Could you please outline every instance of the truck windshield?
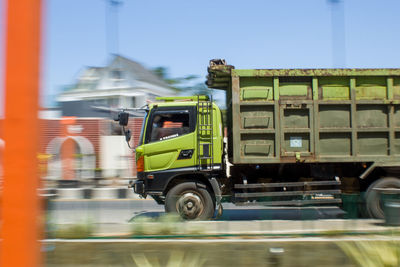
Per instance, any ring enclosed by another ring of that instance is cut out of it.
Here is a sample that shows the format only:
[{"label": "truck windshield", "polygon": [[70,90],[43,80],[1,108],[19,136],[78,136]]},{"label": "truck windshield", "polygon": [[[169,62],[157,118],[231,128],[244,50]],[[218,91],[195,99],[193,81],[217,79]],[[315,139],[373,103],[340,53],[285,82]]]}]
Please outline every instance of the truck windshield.
[{"label": "truck windshield", "polygon": [[146,124],[146,129],[144,135],[144,143],[148,143],[160,141],[169,139],[184,135],[193,132],[195,129],[195,119],[196,119],[194,115],[195,107],[161,107],[150,112]]},{"label": "truck windshield", "polygon": [[175,112],[168,111],[166,112],[157,112],[152,116],[153,120],[151,125],[151,129],[150,138],[149,142],[152,142],[164,140],[172,138],[186,134],[190,132],[189,125],[189,112],[185,111]]}]

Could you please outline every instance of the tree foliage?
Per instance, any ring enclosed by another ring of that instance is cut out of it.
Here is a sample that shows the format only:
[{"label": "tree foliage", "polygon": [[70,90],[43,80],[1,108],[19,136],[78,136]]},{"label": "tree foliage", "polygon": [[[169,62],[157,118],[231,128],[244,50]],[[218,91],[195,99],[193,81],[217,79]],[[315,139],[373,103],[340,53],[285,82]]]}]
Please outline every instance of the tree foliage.
[{"label": "tree foliage", "polygon": [[167,67],[160,66],[153,69],[152,70],[153,73],[158,77],[164,81],[173,89],[178,92],[179,92],[185,91],[193,86],[189,85],[195,80],[199,78],[198,76],[194,75],[189,75],[182,77],[171,78]]},{"label": "tree foliage", "polygon": [[[200,77],[196,75],[187,75],[183,77],[171,77],[168,68],[161,66],[154,68],[152,70],[153,73],[168,84],[171,88],[175,90],[178,95],[186,95],[184,96],[193,95],[215,95],[215,89],[211,89],[206,86],[205,81],[200,79]],[[220,102],[220,107],[224,106],[224,99],[220,97],[215,99]]]}]

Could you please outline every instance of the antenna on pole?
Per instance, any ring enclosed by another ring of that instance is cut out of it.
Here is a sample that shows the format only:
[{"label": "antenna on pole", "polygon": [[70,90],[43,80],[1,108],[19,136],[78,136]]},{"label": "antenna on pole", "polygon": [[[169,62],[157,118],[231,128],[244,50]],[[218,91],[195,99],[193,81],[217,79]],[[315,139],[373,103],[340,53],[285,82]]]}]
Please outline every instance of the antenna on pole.
[{"label": "antenna on pole", "polygon": [[328,0],[331,7],[331,12],[332,46],[332,61],[333,67],[338,68],[343,68],[346,66],[345,43],[345,31],[344,8],[344,0]]},{"label": "antenna on pole", "polygon": [[118,29],[119,31],[118,17],[119,7],[123,4],[122,0],[106,0],[106,45],[107,55],[111,55],[116,54],[116,56],[119,52],[119,38]]}]

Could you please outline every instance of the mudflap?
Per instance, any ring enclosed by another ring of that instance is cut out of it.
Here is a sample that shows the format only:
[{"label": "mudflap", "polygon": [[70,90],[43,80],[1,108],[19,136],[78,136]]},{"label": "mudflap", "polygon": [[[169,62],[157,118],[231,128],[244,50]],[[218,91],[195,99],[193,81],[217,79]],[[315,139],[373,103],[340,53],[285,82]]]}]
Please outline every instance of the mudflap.
[{"label": "mudflap", "polygon": [[218,207],[218,211],[216,216],[215,219],[217,219],[221,217],[223,213],[223,207],[221,203],[220,203]]},{"label": "mudflap", "polygon": [[220,186],[216,178],[213,177],[209,179],[209,181],[211,185],[215,195],[216,205],[216,214],[215,219],[217,219],[221,216],[223,212],[222,201],[222,195]]}]

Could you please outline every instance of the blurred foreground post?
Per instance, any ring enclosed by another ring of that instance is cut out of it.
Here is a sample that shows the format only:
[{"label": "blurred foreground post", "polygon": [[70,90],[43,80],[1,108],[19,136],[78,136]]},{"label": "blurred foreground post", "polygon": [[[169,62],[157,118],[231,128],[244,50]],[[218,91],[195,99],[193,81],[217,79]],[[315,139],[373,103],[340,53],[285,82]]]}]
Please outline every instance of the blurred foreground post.
[{"label": "blurred foreground post", "polygon": [[37,190],[39,183],[37,157],[38,133],[38,98],[39,76],[40,34],[41,0],[7,0],[6,5],[7,22],[6,33],[5,98],[5,113],[4,136],[5,143],[4,160],[4,184],[2,200],[2,217],[0,266],[40,266],[39,230],[40,208]]}]

